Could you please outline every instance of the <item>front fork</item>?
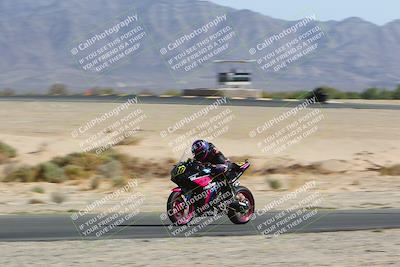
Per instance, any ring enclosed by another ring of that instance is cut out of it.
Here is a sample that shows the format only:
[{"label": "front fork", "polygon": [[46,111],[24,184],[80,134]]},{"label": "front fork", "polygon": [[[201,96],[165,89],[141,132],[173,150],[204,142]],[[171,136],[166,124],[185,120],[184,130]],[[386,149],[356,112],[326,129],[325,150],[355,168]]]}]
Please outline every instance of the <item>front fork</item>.
[{"label": "front fork", "polygon": [[231,191],[232,197],[232,204],[228,207],[232,209],[236,212],[245,213],[247,212],[249,208],[248,201],[247,202],[245,198],[241,193],[237,194],[236,193],[236,188],[241,185],[239,181],[235,181],[235,182],[229,185]]},{"label": "front fork", "polygon": [[190,208],[190,204],[189,201],[191,196],[189,194],[187,198],[183,192],[182,191],[181,198],[183,199],[184,203],[184,209],[188,208],[189,206]]}]

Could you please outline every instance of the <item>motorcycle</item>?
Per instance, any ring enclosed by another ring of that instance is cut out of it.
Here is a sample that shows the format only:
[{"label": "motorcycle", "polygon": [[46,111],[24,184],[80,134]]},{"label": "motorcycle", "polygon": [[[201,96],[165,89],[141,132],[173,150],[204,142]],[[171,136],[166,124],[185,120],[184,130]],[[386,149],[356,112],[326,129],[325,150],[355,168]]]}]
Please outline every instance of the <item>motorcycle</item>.
[{"label": "motorcycle", "polygon": [[230,163],[228,168],[227,175],[221,174],[213,177],[210,166],[206,166],[191,159],[175,164],[171,172],[171,180],[179,186],[173,188],[167,202],[167,214],[172,223],[177,226],[188,224],[195,216],[208,216],[223,213],[227,214],[231,222],[235,224],[244,224],[249,222],[254,213],[255,207],[254,197],[249,189],[240,185],[239,179],[250,166],[250,164],[247,160],[241,163]]}]

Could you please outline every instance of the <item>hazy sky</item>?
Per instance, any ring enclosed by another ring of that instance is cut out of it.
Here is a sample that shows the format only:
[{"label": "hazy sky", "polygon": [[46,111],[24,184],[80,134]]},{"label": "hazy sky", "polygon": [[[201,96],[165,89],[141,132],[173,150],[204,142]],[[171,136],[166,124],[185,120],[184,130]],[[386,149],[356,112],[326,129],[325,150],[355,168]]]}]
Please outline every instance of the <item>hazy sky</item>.
[{"label": "hazy sky", "polygon": [[229,0],[209,0],[209,1],[239,9],[249,9],[276,18],[291,20],[295,20],[301,18],[306,15],[316,14],[319,20],[341,20],[345,18],[356,16],[380,25],[396,19],[400,19],[400,0],[314,0]]}]

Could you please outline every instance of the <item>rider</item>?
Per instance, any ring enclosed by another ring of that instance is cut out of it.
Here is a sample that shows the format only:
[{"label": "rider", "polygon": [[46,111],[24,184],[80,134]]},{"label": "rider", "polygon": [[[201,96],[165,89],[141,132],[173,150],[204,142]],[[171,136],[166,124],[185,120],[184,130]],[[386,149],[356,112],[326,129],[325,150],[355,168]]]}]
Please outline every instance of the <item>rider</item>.
[{"label": "rider", "polygon": [[[204,140],[196,140],[192,145],[192,152],[194,156],[195,160],[196,160],[204,164],[210,164],[212,175],[215,177],[221,175],[221,174],[226,175],[227,179],[230,180],[233,178],[237,165],[232,163],[211,143]],[[236,197],[231,204],[231,207],[235,207],[240,208],[240,201],[243,196],[236,196]]]},{"label": "rider", "polygon": [[215,176],[226,173],[228,169],[230,161],[211,143],[204,140],[196,140],[192,145],[192,152],[195,159],[200,162],[204,164],[210,164],[212,172]]}]

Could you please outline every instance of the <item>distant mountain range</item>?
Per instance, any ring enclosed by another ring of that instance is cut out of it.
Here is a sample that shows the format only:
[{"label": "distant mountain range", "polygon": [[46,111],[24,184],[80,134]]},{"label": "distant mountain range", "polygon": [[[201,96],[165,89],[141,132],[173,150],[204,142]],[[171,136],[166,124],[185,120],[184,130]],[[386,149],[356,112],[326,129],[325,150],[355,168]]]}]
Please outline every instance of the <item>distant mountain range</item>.
[{"label": "distant mountain range", "polygon": [[[266,54],[316,26],[324,33],[315,50],[279,71],[263,71],[257,62],[247,66],[253,73],[253,87],[272,91],[309,89],[321,85],[328,85],[344,90],[359,91],[368,87],[383,87],[392,88],[400,82],[400,19],[381,26],[356,18],[349,18],[342,21],[313,22],[299,29],[297,33],[287,33],[286,37],[267,48],[252,55],[249,51],[270,37],[283,32],[299,22],[276,19],[248,10],[238,10],[205,1],[187,0],[70,0],[66,1],[50,0],[1,0],[0,8],[0,88],[12,88],[22,92],[44,92],[52,83],[61,82],[77,90],[98,86],[159,90],[216,86],[215,72],[224,68],[212,63],[212,59],[253,59]],[[112,64],[99,73],[82,69],[84,64],[80,65],[79,60],[138,26],[136,36],[143,31],[140,47]],[[192,54],[204,47],[198,44],[213,35],[216,39],[228,36],[229,32],[234,32],[212,57],[206,58],[207,53],[197,58]],[[180,61],[172,58],[184,53],[190,62],[203,58],[202,64],[189,71],[184,71],[183,67],[176,71],[171,67]],[[94,37],[103,34],[104,39],[97,38],[94,45],[85,50],[79,50],[75,57],[72,50]],[[117,24],[136,14],[139,20],[124,21],[130,25]],[[199,30],[204,25],[208,25],[207,32]],[[114,32],[115,26],[120,28],[118,33]],[[224,29],[228,32],[218,36]],[[180,47],[173,48],[174,44]]]}]

